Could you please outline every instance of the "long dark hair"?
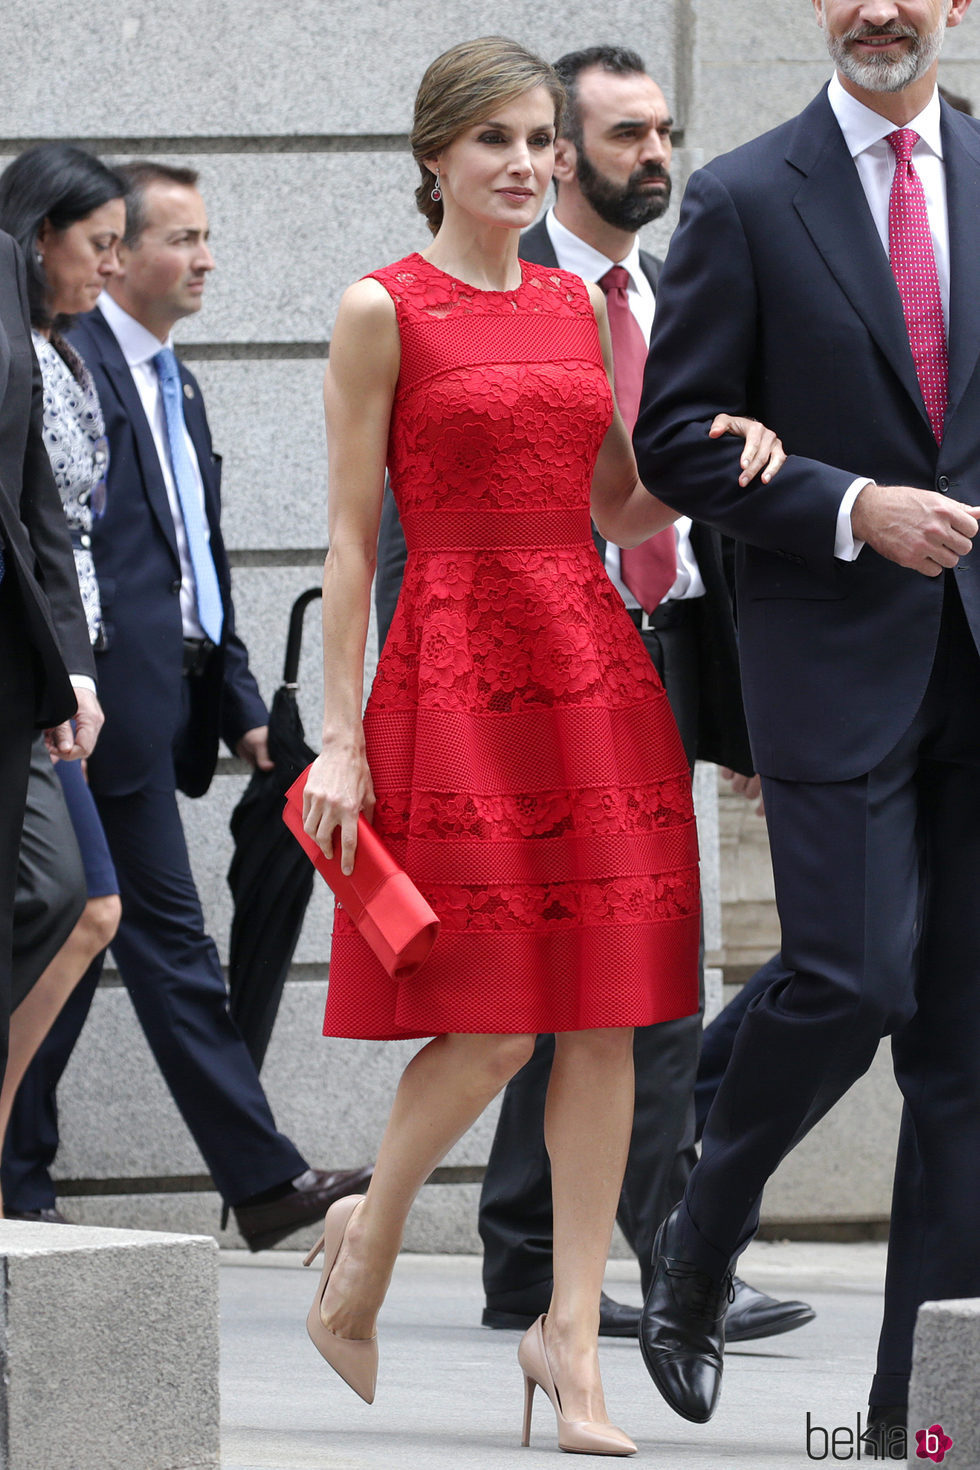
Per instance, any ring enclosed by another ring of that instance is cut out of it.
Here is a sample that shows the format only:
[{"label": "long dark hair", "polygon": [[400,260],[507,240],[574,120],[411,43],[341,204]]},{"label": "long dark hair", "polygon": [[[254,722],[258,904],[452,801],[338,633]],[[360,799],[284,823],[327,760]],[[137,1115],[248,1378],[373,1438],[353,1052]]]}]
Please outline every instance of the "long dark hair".
[{"label": "long dark hair", "polygon": [[0,173],[0,227],[14,238],[25,257],[31,321],[34,328],[51,328],[52,318],[47,304],[48,282],[37,252],[37,238],[45,219],[56,230],[65,230],[111,200],[127,197],[128,185],[123,177],[84,149],[65,143],[51,141],[26,149]]}]

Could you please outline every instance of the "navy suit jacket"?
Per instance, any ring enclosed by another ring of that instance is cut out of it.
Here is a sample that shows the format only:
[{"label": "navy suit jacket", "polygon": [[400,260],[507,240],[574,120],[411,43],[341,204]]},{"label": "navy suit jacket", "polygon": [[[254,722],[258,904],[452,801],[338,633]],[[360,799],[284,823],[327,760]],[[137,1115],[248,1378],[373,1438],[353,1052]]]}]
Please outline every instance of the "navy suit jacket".
[{"label": "navy suit jacket", "polygon": [[[697,757],[749,774],[753,771],[740,689],[735,627],[729,585],[724,571],[720,538],[709,526],[694,524],[690,537],[706,589],[706,596],[698,601],[698,675],[700,692]],[[394,612],[405,562],[405,545],[391,488],[387,485],[382,513],[375,592],[379,629],[379,640],[383,643]],[[558,261],[543,217],[521,236],[520,256],[533,263],[558,267]],[[656,293],[660,277],[661,261],[641,249],[640,264]],[[606,543],[593,526],[593,536],[600,556],[604,561]]]},{"label": "navy suit jacket", "polygon": [[[140,789],[150,777],[167,771],[172,754],[179,788],[194,797],[207,790],[215,768],[220,734],[232,748],[246,730],[267,722],[267,711],[248,667],[246,648],[235,633],[229,567],[220,527],[220,458],[214,454],[199,384],[181,363],[185,419],[200,467],[213,554],[224,605],[224,634],[205,676],[185,682],[182,673],[183,639],[179,594],[181,574],[173,521],[155,443],[133,377],[113,332],[97,308],[74,325],[69,338],[93,373],[105,419],[109,453],[106,514],[93,527],[93,550],[109,647],[97,657],[100,696],[106,710],[106,722],[89,770],[94,791],[118,796]],[[190,717],[185,720],[185,695],[190,697]]]},{"label": "navy suit jacket", "polygon": [[[933,666],[945,583],[899,567],[866,547],[851,564],[833,557],[840,498],[856,476],[939,490],[971,505],[980,502],[980,255],[976,243],[980,202],[980,123],[941,104],[950,241],[949,405],[941,448],[929,429],[895,280],[825,89],[797,118],[693,174],[663,271],[641,412],[634,438],[641,473],[679,511],[707,520],[740,542],[736,568],[743,688],[756,764],[763,773],[787,780],[826,781],[854,778],[870,770],[894,747],[918,708]],[[791,457],[771,485],[738,486],[738,443],[707,440],[707,426],[717,411],[751,412],[779,433]],[[955,574],[975,639],[980,631],[977,552],[972,552]]]},{"label": "navy suit jacket", "polygon": [[34,653],[35,679],[34,709],[24,711],[25,720],[43,728],[58,724],[74,713],[77,704],[68,673],[93,675],[94,667],[67,526],[42,437],[42,383],[30,335],[23,258],[12,238],[0,231],[0,544],[4,552],[5,575],[17,589],[24,625]]}]

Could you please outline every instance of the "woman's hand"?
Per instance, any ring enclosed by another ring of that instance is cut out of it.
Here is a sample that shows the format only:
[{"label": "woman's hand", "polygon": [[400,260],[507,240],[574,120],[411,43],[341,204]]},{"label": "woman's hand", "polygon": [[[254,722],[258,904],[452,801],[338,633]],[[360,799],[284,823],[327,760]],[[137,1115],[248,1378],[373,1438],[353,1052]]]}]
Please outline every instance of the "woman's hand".
[{"label": "woman's hand", "polygon": [[343,748],[330,748],[320,754],[311,767],[303,797],[303,823],[305,832],[314,839],[328,857],[335,857],[334,834],[340,828],[340,863],[342,872],[348,877],[353,870],[357,841],[357,820],[362,811],[368,821],[372,820],[375,801],[372,781],[363,748],[351,744]]},{"label": "woman's hand", "polygon": [[755,419],[721,413],[714,418],[708,437],[717,438],[726,433],[745,440],[745,447],[741,457],[742,472],[739,477],[739,484],[744,487],[762,470],[761,480],[766,484],[774,477],[785,462],[786,455],[781,441],[774,432]]}]

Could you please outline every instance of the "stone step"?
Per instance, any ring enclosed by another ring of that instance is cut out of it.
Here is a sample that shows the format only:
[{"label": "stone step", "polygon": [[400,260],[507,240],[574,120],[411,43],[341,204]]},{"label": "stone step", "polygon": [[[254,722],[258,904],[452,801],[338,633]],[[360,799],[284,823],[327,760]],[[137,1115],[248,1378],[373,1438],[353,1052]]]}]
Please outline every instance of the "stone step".
[{"label": "stone step", "polygon": [[[943,1434],[953,1442],[947,1451],[950,1466],[980,1467],[980,1402],[977,1391],[980,1356],[980,1298],[922,1303],[918,1313],[914,1343],[913,1368],[909,1395],[908,1447],[909,1465],[939,1463],[943,1458]],[[917,1438],[921,1431],[928,1442]]]},{"label": "stone step", "polygon": [[218,1325],[218,1252],[213,1239],[147,1232],[0,1221],[0,1258],[3,1270],[0,1334],[4,1403],[0,1419],[0,1470],[202,1470],[219,1464]]},{"label": "stone step", "polygon": [[[64,1213],[87,1224],[217,1233],[220,1202],[207,1188],[206,1170],[153,1061],[123,988],[102,987],[59,1091],[62,1146],[56,1165]],[[325,987],[321,981],[290,980],[262,1074],[277,1122],[316,1167],[353,1167],[373,1158],[399,1074],[416,1043],[374,1043],[324,1039],[320,1033]],[[797,1234],[798,1226],[818,1236],[831,1227],[887,1220],[899,1108],[885,1045],[872,1070],[785,1161],[766,1191],[764,1221]],[[493,1105],[445,1159],[449,1182],[427,1187],[411,1219],[405,1247],[419,1251],[469,1252],[481,1249],[475,1225],[480,1173],[488,1155],[497,1116]],[[241,1238],[231,1228],[220,1237],[222,1245],[241,1245]],[[283,1243],[296,1249],[308,1232]]]}]

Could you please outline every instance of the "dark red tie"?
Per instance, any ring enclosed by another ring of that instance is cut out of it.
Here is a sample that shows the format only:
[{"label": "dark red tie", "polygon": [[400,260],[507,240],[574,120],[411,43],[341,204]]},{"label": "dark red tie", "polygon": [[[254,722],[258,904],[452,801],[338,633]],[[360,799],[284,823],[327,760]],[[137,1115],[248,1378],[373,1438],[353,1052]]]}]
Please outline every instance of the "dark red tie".
[{"label": "dark red tie", "polygon": [[911,348],[923,397],[934,436],[941,444],[948,397],[948,372],[947,345],[939,282],[923,187],[911,160],[913,148],[920,136],[912,129],[900,129],[888,135],[886,140],[895,152],[896,164],[889,201],[889,253],[891,267],[899,289]]},{"label": "dark red tie", "polygon": [[[647,350],[643,333],[630,308],[628,296],[629,274],[623,266],[611,267],[598,282],[606,297],[613,355],[616,399],[627,429],[631,434],[638,415]],[[652,613],[673,585],[677,574],[675,529],[670,527],[635,548],[621,550],[621,573],[623,582],[646,612]]]}]

